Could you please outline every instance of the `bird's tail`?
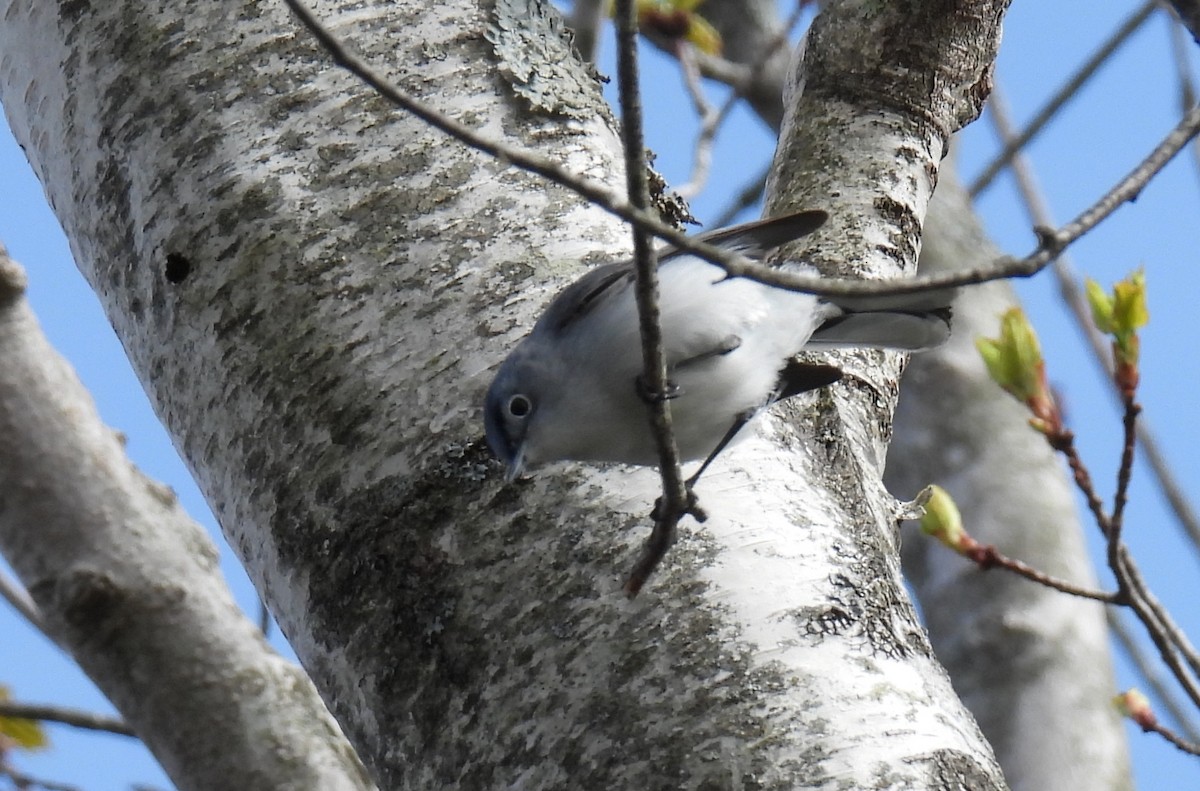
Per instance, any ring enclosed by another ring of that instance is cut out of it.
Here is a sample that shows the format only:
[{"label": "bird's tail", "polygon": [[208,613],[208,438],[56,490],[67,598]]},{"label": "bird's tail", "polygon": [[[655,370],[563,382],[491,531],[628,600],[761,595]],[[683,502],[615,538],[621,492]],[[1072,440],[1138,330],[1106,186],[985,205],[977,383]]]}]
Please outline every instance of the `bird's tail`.
[{"label": "bird's tail", "polygon": [[829,301],[842,312],[826,320],[814,333],[806,346],[821,348],[866,347],[893,349],[905,351],[921,351],[939,346],[951,336],[951,303],[957,290],[941,290],[911,294],[841,298]]}]

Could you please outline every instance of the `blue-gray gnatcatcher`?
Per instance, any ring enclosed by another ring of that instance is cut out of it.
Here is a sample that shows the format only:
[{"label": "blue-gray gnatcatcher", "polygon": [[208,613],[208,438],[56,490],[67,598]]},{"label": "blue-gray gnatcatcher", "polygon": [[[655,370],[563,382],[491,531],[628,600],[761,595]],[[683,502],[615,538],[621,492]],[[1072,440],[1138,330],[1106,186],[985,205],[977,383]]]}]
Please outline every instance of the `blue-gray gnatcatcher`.
[{"label": "blue-gray gnatcatcher", "polygon": [[[727,278],[722,269],[690,254],[671,249],[660,252],[658,273],[663,344],[673,391],[671,410],[681,459],[712,458],[754,414],[774,401],[833,383],[842,375],[835,367],[793,360],[798,351],[854,346],[916,351],[942,344],[950,333],[949,292],[827,299],[775,288],[742,278]],[[560,460],[658,464],[640,377],[643,369],[632,261],[596,267],[565,288],[550,303],[528,336],[514,348],[497,372],[485,399],[486,438],[493,452],[508,465],[510,479],[527,466]],[[804,211],[703,234],[702,241],[755,258],[817,229],[828,217],[824,211]],[[785,267],[813,271],[804,265],[784,263]]]}]

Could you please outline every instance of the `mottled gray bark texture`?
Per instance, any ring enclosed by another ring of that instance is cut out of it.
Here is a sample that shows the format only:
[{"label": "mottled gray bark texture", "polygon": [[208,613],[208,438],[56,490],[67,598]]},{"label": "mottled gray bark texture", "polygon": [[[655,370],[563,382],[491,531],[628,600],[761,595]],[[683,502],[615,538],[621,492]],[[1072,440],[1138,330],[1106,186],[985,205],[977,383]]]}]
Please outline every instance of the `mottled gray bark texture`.
[{"label": "mottled gray bark texture", "polygon": [[[922,607],[936,652],[994,747],[1012,788],[1030,791],[1052,788],[1125,789],[1132,787],[1123,725],[1109,701],[1115,690],[1102,604],[1058,593],[1002,571],[985,573],[932,540],[912,533],[905,544],[905,569]],[[1008,284],[996,283],[965,290],[955,306],[955,336],[945,348],[915,358],[906,371],[885,480],[896,494],[909,497],[931,482],[947,488],[961,509],[967,530],[977,539],[1053,575],[1097,588],[1066,471],[1040,434],[1028,427],[1029,412],[990,380],[974,347],[974,337],[998,335],[998,316],[1016,300]],[[940,271],[978,266],[999,255],[984,233],[959,182],[944,168],[926,228],[921,271]]]},{"label": "mottled gray bark texture", "polygon": [[24,274],[0,245],[0,527],[0,550],[26,585],[40,611],[45,632],[75,660],[113,702],[179,788],[206,791],[223,788],[352,790],[374,788],[303,671],[277,655],[236,605],[219,570],[216,549],[202,528],[183,513],[172,491],[143,477],[125,457],[122,438],[101,423],[94,405],[68,364],[50,348],[22,294]]},{"label": "mottled gray bark texture", "polygon": [[[999,770],[973,721],[952,694],[900,586],[893,531],[898,510],[878,480],[899,363],[868,354],[846,360],[851,375],[799,429],[764,420],[759,436],[732,450],[700,488],[710,521],[688,526],[649,589],[629,603],[620,585],[644,537],[655,485],[653,472],[563,465],[510,485],[481,445],[479,405],[491,368],[528,327],[552,287],[629,247],[624,227],[572,195],[461,148],[427,126],[393,111],[330,63],[275,3],[57,6],[9,0],[0,16],[0,98],[154,404],[315,683],[382,787],[392,788],[1002,788]],[[909,271],[946,137],[978,112],[999,33],[1002,1],[830,3],[814,32],[775,175],[775,206],[826,206],[836,219],[809,252],[824,266],[867,274]],[[408,91],[490,134],[549,153],[576,171],[617,186],[621,173],[609,112],[540,5],[408,2],[318,6],[331,26]]]},{"label": "mottled gray bark texture", "polygon": [[[1124,788],[1130,783],[1123,725],[1107,703],[1112,683],[1106,636],[1095,620],[1096,605],[1063,598],[1013,578],[987,580],[939,545],[911,536],[905,541],[905,571],[926,613],[935,649],[995,748],[1006,777],[1014,788]],[[914,357],[903,381],[885,480],[897,496],[912,497],[928,483],[954,479],[969,508],[969,526],[1014,554],[1036,560],[1046,553],[1062,574],[1085,582],[1093,576],[1071,502],[1070,485],[1041,440],[1027,429],[1012,399],[985,381],[971,342],[974,334],[994,332],[996,315],[1013,300],[1009,287],[999,284],[970,290],[956,307],[955,339],[946,350]],[[976,265],[995,256],[948,161],[942,167],[922,235],[922,271]],[[708,0],[703,8],[727,41],[763,40],[779,26],[778,19],[739,11],[745,4],[757,8],[755,0]],[[781,86],[776,86],[776,110],[760,113],[765,123],[782,117]],[[727,55],[739,63],[753,62],[758,54],[751,49]],[[964,448],[964,436],[988,452],[982,455]],[[772,87],[768,71],[757,90],[766,94]]]}]

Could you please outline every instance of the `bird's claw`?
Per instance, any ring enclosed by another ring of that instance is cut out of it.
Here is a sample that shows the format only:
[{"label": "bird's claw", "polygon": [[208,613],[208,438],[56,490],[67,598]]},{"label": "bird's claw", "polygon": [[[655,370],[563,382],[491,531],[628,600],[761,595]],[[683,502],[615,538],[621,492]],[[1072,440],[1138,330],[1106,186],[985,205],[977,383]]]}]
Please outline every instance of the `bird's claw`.
[{"label": "bird's claw", "polygon": [[663,391],[658,391],[651,388],[642,375],[635,376],[635,388],[640,398],[649,405],[678,398],[682,393],[681,388],[674,382],[667,380]]}]

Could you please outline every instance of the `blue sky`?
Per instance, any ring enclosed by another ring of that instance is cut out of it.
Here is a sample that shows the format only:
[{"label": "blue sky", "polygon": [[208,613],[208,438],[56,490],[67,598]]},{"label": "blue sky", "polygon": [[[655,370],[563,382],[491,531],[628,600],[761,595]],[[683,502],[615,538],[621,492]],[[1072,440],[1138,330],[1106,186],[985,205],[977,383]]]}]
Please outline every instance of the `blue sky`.
[{"label": "blue sky", "polygon": [[[1188,344],[1196,336],[1197,240],[1200,212],[1200,172],[1186,151],[1131,204],[1071,249],[1076,267],[1107,285],[1140,265],[1147,270],[1152,320],[1143,337],[1142,405],[1185,489],[1195,495],[1200,474],[1195,395],[1200,378]],[[152,411],[96,301],[72,262],[67,245],[23,156],[4,127],[0,134],[0,240],[29,271],[31,300],[52,342],[72,363],[96,399],[103,419],[129,436],[128,452],[147,474],[174,487],[189,513],[220,538],[212,517]],[[1029,149],[1056,220],[1063,223],[1090,204],[1139,161],[1175,125],[1180,113],[1166,20],[1161,14],[1151,20]],[[1017,2],[1010,11],[996,78],[1018,123],[1030,117],[1064,79],[1135,6],[1131,3],[1090,3],[1083,11],[1075,4]],[[1119,418],[1075,329],[1059,303],[1051,276],[1044,274],[1017,285],[1044,343],[1049,374],[1063,396],[1070,419],[1102,492],[1110,493],[1120,447]],[[1195,638],[1200,638],[1200,615],[1195,608],[1198,552],[1184,543],[1148,474],[1136,469],[1126,534],[1154,589]],[[30,774],[99,791],[143,783],[168,789],[171,785],[143,748],[128,739],[53,727],[53,750],[17,758],[18,765]],[[22,700],[73,705],[106,712],[112,709],[72,662],[0,604],[0,679]],[[738,111],[721,133],[708,189],[693,202],[695,215],[706,222],[716,216],[745,182],[760,173],[773,152],[773,136],[749,113]],[[650,51],[643,64],[656,95],[646,106],[648,145],[658,153],[657,165],[674,184],[687,181],[691,152],[679,121],[692,115],[679,84],[677,64]],[[1200,761],[1129,728],[1138,787],[1167,788],[1200,783]],[[1035,239],[1008,177],[1003,177],[979,199],[979,208],[993,236],[1005,251],[1020,255],[1034,248]],[[978,172],[997,146],[986,117],[961,135],[960,168],[966,180]],[[256,613],[256,597],[229,549],[221,542],[224,569],[241,605]],[[1123,661],[1117,662],[1121,687],[1139,683]],[[611,39],[604,40],[603,56],[611,57]],[[601,69],[613,74],[610,60]]]}]

